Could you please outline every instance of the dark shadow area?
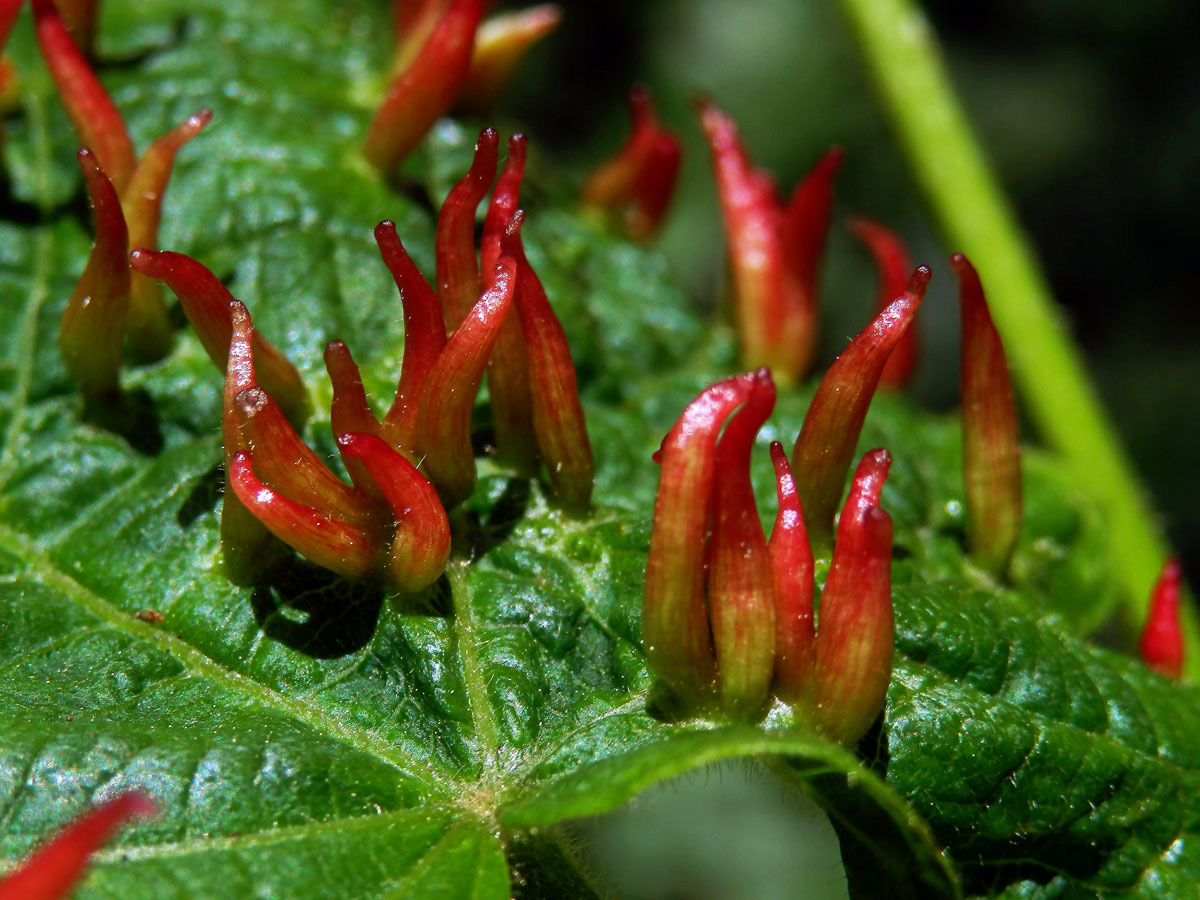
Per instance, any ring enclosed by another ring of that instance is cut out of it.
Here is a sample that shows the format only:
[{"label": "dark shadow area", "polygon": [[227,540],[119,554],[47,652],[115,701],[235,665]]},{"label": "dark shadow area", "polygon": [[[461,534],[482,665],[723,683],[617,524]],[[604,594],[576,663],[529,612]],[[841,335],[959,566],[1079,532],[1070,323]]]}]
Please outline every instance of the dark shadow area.
[{"label": "dark shadow area", "polygon": [[474,558],[501,544],[507,539],[524,516],[528,506],[532,490],[530,481],[526,479],[512,478],[507,481],[503,492],[490,510],[486,520],[481,518],[476,514],[472,514],[470,526],[466,538],[469,544],[471,557]]},{"label": "dark shadow area", "polygon": [[199,478],[194,485],[177,512],[176,519],[181,528],[187,529],[202,515],[215,509],[223,489],[223,465],[218,464]]},{"label": "dark shadow area", "polygon": [[649,716],[657,721],[670,724],[682,721],[695,715],[694,707],[688,707],[684,701],[668,686],[660,680],[656,680],[648,695],[646,711]]},{"label": "dark shadow area", "polygon": [[[27,201],[18,200],[13,193],[11,180],[6,172],[0,172],[0,210],[7,221],[20,226],[34,227],[42,223],[46,217],[36,205]],[[4,125],[0,123],[0,131]]]},{"label": "dark shadow area", "polygon": [[142,388],[123,392],[115,401],[85,400],[84,419],[96,425],[123,437],[135,451],[148,456],[157,455],[163,448],[163,437],[156,409],[152,397]]},{"label": "dark shadow area", "polygon": [[389,188],[410,201],[418,208],[429,214],[436,221],[440,212],[440,208],[434,204],[433,198],[429,196],[425,183],[409,173],[410,165],[406,165],[401,169],[392,172],[384,177]]},{"label": "dark shadow area", "polygon": [[252,592],[251,607],[257,621],[267,636],[314,658],[327,659],[339,658],[359,651],[369,642],[375,631],[386,592],[380,583],[347,579],[292,555],[274,566],[267,581]]},{"label": "dark shadow area", "polygon": [[422,591],[414,594],[397,593],[390,596],[389,605],[400,615],[414,615],[450,619],[453,614],[453,599],[449,580],[443,574],[434,584]]}]

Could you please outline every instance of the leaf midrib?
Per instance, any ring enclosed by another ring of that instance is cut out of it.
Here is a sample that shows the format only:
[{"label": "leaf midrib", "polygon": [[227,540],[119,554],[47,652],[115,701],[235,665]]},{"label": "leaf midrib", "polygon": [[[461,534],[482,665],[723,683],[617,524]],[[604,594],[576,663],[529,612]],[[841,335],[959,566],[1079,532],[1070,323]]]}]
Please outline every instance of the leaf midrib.
[{"label": "leaf midrib", "polygon": [[291,718],[368,756],[374,757],[404,774],[423,783],[435,795],[452,796],[453,783],[446,774],[426,762],[398,752],[395,746],[365,730],[347,726],[315,705],[284,695],[249,677],[223,666],[180,637],[133,618],[63,572],[29,538],[0,523],[0,541],[28,564],[27,574],[36,578],[45,586],[58,591],[107,625],[140,641],[151,642],[177,660],[189,674],[207,678],[247,698],[257,705]]}]

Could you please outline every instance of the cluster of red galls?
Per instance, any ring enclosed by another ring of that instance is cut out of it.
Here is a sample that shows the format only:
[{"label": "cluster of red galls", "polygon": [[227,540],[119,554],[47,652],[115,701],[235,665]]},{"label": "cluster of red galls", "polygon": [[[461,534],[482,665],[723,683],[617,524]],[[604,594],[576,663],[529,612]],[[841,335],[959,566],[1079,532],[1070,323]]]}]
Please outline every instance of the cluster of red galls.
[{"label": "cluster of red galls", "polygon": [[[566,338],[521,243],[525,138],[515,135],[499,177],[497,132],[481,131],[471,168],[445,199],[437,223],[435,288],[409,259],[392,223],[381,222],[374,235],[404,304],[405,349],[397,391],[382,419],[373,412],[348,347],[338,340],[326,346],[325,362],[333,387],[331,424],[351,485],[338,478],[296,433],[309,411],[306,392],[293,365],[254,329],[249,313],[205,266],[185,255],[154,250],[162,199],[175,155],[212,117],[202,110],[135,157],[123,120],[88,64],[96,4],[33,0],[38,40],[83,145],[79,159],[95,212],[96,242],[63,317],[59,341],[66,367],[90,403],[110,403],[119,393],[122,344],[141,359],[163,356],[172,345],[159,280],[172,288],[211,359],[225,374],[222,426],[227,480],[221,528],[227,568],[239,580],[256,578],[272,535],[316,563],[348,577],[381,577],[401,591],[420,591],[441,576],[452,550],[448,510],[471,495],[476,475],[470,428],[477,390],[487,373],[497,454],[516,472],[529,476],[543,463],[553,496],[572,515],[587,511],[594,477],[591,453]],[[662,467],[646,574],[643,631],[649,665],[686,713],[756,721],[775,697],[792,708],[796,721],[847,744],[856,741],[878,716],[890,677],[893,633],[890,576],[893,525],[879,504],[891,457],[881,448],[862,456],[835,526],[835,518],[866,412],[877,387],[906,385],[916,363],[914,318],[931,274],[924,266],[911,272],[904,244],[886,227],[862,218],[850,225],[877,261],[880,313],[831,366],[819,386],[789,458],[778,441],[771,445],[779,508],[769,540],[762,530],[748,471],[755,438],[775,405],[774,376],[789,384],[808,373],[816,343],[817,279],[841,151],[829,151],[784,205],[770,176],[752,166],[731,117],[705,101],[698,111],[713,157],[732,270],[734,311],[743,362],[759,369],[712,384],[687,406],[655,457]],[[528,45],[556,27],[562,12],[551,3],[483,22],[483,0],[423,0],[396,4],[397,57],[393,81],[368,133],[364,153],[389,173],[451,106],[487,110]],[[975,270],[961,253],[950,260],[962,287],[964,484],[971,555],[983,569],[1003,578],[1017,539],[1022,509],[1016,413],[1004,355]],[[584,204],[610,213],[634,239],[651,238],[666,213],[679,168],[679,141],[656,121],[646,92],[632,93],[633,131],[623,149],[586,182]],[[42,849],[29,865],[0,882],[0,898],[56,898],[69,889],[91,851],[126,817],[152,811],[149,801],[130,793],[100,806]],[[1155,589],[1141,649],[1147,663],[1177,678],[1183,662],[1178,623],[1179,566],[1172,559]],[[0,48],[22,2],[0,0]],[[832,554],[827,578],[815,602],[814,554]],[[490,189],[480,248],[475,247],[475,213]]]}]

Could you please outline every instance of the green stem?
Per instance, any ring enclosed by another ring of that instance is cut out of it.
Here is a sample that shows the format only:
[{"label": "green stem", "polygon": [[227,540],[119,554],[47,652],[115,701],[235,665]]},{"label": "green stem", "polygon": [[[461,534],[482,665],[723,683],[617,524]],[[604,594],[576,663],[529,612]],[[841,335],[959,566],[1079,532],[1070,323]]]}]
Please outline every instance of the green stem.
[{"label": "green stem", "polygon": [[[1123,604],[1132,623],[1143,621],[1147,595],[1169,551],[1159,525],[1086,372],[1085,364],[1056,306],[1036,258],[975,137],[947,73],[932,30],[915,0],[839,0],[895,133],[920,186],[951,248],[965,252],[976,266],[987,289],[992,315],[1001,333],[1024,403],[1044,439],[1065,457],[1082,484],[1103,504],[1108,520],[1112,557],[1123,586]],[[1200,629],[1190,606],[1184,615],[1191,677],[1200,676]]]}]

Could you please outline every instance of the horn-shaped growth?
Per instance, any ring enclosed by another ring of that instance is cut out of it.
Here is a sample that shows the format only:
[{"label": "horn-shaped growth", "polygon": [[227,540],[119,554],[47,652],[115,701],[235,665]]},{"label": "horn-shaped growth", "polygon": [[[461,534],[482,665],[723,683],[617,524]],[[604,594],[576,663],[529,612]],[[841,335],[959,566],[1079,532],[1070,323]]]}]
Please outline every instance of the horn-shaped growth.
[{"label": "horn-shaped growth", "polygon": [[[877,273],[877,313],[882,311],[904,291],[912,266],[907,248],[902,239],[891,229],[879,222],[864,216],[855,216],[850,220],[849,229],[871,254]],[[880,377],[880,386],[901,389],[907,386],[914,372],[918,359],[917,329],[914,325],[906,330],[892,351]]]},{"label": "horn-shaped growth", "polygon": [[470,65],[475,34],[484,10],[484,0],[450,0],[415,57],[390,83],[384,99],[369,128],[363,151],[370,162],[384,172],[392,170],[419,144],[435,121],[449,110]]},{"label": "horn-shaped growth", "polygon": [[870,451],[859,464],[843,512],[815,629],[813,610],[813,556],[807,541],[801,503],[782,444],[771,445],[780,508],[770,540],[764,541],[749,474],[753,441],[774,405],[775,391],[768,369],[713,384],[688,406],[665,440],[659,456],[662,466],[647,567],[643,622],[644,645],[651,668],[694,711],[703,711],[714,699],[721,712],[736,720],[759,718],[772,692],[793,708],[798,721],[844,743],[853,743],[866,731],[882,707],[891,672],[893,621],[890,591],[891,521],[878,505],[891,458],[885,450]]},{"label": "horn-shaped growth", "polygon": [[480,268],[475,239],[476,209],[496,178],[498,135],[494,129],[486,128],[480,132],[475,148],[474,159],[468,172],[451,190],[443,203],[438,221],[436,239],[437,293],[442,306],[446,331],[456,328],[478,298],[481,291]]},{"label": "horn-shaped growth", "polygon": [[[53,0],[34,0],[35,27],[41,50],[80,142],[91,149],[117,192],[126,222],[129,242],[125,249],[156,247],[162,200],[177,152],[207,125],[211,118],[210,110],[202,110],[153,143],[141,159],[137,159],[123,119],[67,30]],[[132,281],[129,310],[125,326],[134,353],[144,358],[159,358],[168,352],[171,345],[171,332],[158,286],[134,274]]]},{"label": "horn-shaped growth", "polygon": [[767,702],[775,662],[775,596],[774,577],[750,479],[750,460],[755,438],[775,405],[775,387],[767,369],[757,372],[743,407],[734,414],[716,446],[709,549],[708,604],[717,663],[717,686],[720,708],[733,715],[756,718]]},{"label": "horn-shaped growth", "polygon": [[1147,614],[1139,645],[1141,659],[1148,666],[1166,676],[1178,680],[1182,676],[1184,657],[1184,645],[1180,617],[1180,595],[1182,580],[1182,568],[1178,559],[1171,557],[1166,563],[1150,595]]},{"label": "horn-shaped growth", "polygon": [[643,641],[650,666],[665,683],[691,701],[701,700],[713,690],[717,674],[706,600],[707,537],[715,472],[715,452],[720,431],[727,418],[747,399],[756,381],[754,372],[723,380],[704,390],[687,406],[663,442],[658,458],[661,466],[646,572],[643,614]]},{"label": "horn-shaped growth", "polygon": [[391,581],[404,591],[415,592],[431,585],[445,569],[451,548],[451,537],[448,518],[435,489],[411,463],[382,440],[369,434],[349,433],[337,439],[343,458],[358,459],[391,508],[395,519],[395,529],[389,556],[388,571]]},{"label": "horn-shaped growth", "polygon": [[[177,296],[185,315],[210,358],[220,371],[226,371],[233,328],[233,297],[216,276],[205,266],[188,256],[174,252],[135,249],[128,258],[135,273],[165,282]],[[284,354],[254,330],[253,349],[258,378],[262,386],[282,407],[289,420],[298,425],[307,417],[309,407],[307,393],[296,369]]]},{"label": "horn-shaped growth", "polygon": [[[330,414],[331,428],[335,438],[350,433],[361,433],[377,436],[381,433],[380,423],[372,411],[364,390],[359,369],[345,343],[338,339],[327,344],[324,353],[324,361],[332,386],[332,397]],[[355,486],[368,493],[377,493],[378,489],[359,457],[347,456],[343,451],[342,459]]]},{"label": "horn-shaped growth", "polygon": [[555,30],[562,20],[563,11],[557,4],[546,3],[522,10],[497,15],[485,21],[477,31],[469,69],[459,89],[456,106],[465,112],[480,115],[490,112],[511,80],[519,63],[532,46]]},{"label": "horn-shaped growth", "polygon": [[475,465],[470,433],[470,420],[483,372],[505,318],[512,304],[516,280],[515,261],[503,257],[491,282],[469,314],[450,337],[429,373],[420,402],[416,431],[416,446],[424,458],[425,469],[447,506],[455,505],[470,496],[475,484]]},{"label": "horn-shaped growth", "polygon": [[810,405],[792,454],[792,465],[810,539],[817,552],[825,552],[831,543],[833,518],[866,414],[888,357],[909,326],[923,297],[931,275],[930,270],[922,265],[911,274],[906,290],[880,313],[866,329],[856,336],[825,374]]},{"label": "horn-shaped growth", "polygon": [[1018,421],[1007,362],[999,334],[992,321],[978,275],[966,257],[957,253],[950,262],[960,282],[962,326],[962,396],[964,481],[970,554],[981,566],[999,577],[1007,570],[1020,530],[1022,502]]},{"label": "horn-shaped growth", "polygon": [[93,207],[96,238],[84,270],[67,305],[60,325],[59,345],[67,371],[89,398],[112,397],[118,392],[122,341],[129,304],[130,272],[127,259],[128,243],[126,225],[115,189],[93,153],[86,148],[79,151],[78,156]]},{"label": "horn-shaped growth", "polygon": [[[393,402],[384,419],[381,433],[398,449],[414,459],[416,454],[417,412],[428,377],[447,342],[443,313],[434,292],[405,250],[391,221],[383,221],[376,226],[374,234],[382,258],[392,275],[400,295],[404,313],[405,342],[400,377]],[[474,390],[469,401],[473,402]]]},{"label": "horn-shaped growth", "polygon": [[891,673],[894,632],[890,574],[893,525],[889,515],[879,507],[880,493],[892,459],[886,450],[872,450],[862,457],[839,521],[830,572],[821,596],[815,647],[811,711],[814,726],[827,735],[846,744],[858,740],[876,718],[883,705]]},{"label": "horn-shaped growth", "polygon": [[[212,117],[211,110],[203,109],[152,143],[136,166],[128,186],[121,197],[128,229],[130,248],[156,249],[163,197],[179,150],[207,126]],[[142,356],[152,358],[164,355],[170,348],[170,329],[160,286],[153,280],[135,271],[132,276],[129,332]]]},{"label": "horn-shaped growth", "polygon": [[810,676],[814,626],[814,562],[804,523],[802,508],[786,453],[781,443],[775,441],[769,446],[776,477],[778,509],[768,548],[775,589],[776,646],[774,668],[774,681],[777,692],[785,702],[797,703],[804,697]]},{"label": "horn-shaped growth", "polygon": [[[373,433],[355,432],[338,434],[339,449],[346,461],[356,463],[356,488],[339,480],[301,439],[268,393],[255,384],[253,326],[243,305],[233,301],[233,326],[226,391],[225,429],[228,481],[235,499],[271,533],[316,564],[350,577],[382,576],[401,591],[420,591],[435,581],[445,568],[450,548],[449,522],[434,489],[409,461]],[[336,342],[326,349],[336,380],[355,379],[358,371],[344,346]],[[362,397],[362,407],[349,411],[349,418],[379,428]]]},{"label": "horn-shaped growth", "polygon": [[92,70],[90,65],[66,28],[53,0],[33,0],[36,33],[43,56],[54,80],[65,108],[81,144],[91,148],[119,194],[123,191],[131,180],[136,163],[135,153],[122,116]]},{"label": "horn-shaped growth", "polygon": [[619,216],[623,227],[630,236],[639,240],[650,239],[659,229],[674,191],[678,176],[681,154],[679,141],[674,133],[662,127],[655,116],[648,92],[644,86],[637,85],[630,92],[629,100],[632,122],[631,135],[614,157],[593,171],[584,187],[583,202],[587,205]]},{"label": "horn-shaped growth", "polygon": [[[517,316],[511,316],[502,326],[493,352],[488,362],[488,381],[496,446],[499,456],[521,473],[530,473],[535,469],[536,455],[528,355],[521,323]],[[526,136],[518,134],[510,138],[508,159],[496,183],[484,223],[480,254],[483,273],[494,273],[501,255],[506,229],[518,207],[527,151]]]},{"label": "horn-shaped growth", "polygon": [[699,102],[700,121],[710,147],[724,222],[732,275],[735,319],[744,363],[769,365],[782,380],[795,381],[807,372],[816,348],[817,278],[832,200],[832,183],[843,153],[836,147],[821,158],[784,207],[771,175],[752,166],[733,119],[713,104]]},{"label": "horn-shaped growth", "polygon": [[511,257],[516,263],[517,282],[515,299],[527,357],[533,430],[539,455],[545,462],[549,479],[556,494],[566,508],[578,512],[588,508],[594,480],[594,463],[578,390],[574,365],[563,329],[549,302],[540,280],[525,256],[520,233],[524,218],[522,211],[516,211],[508,227],[503,247],[506,258]]},{"label": "horn-shaped growth", "polygon": [[131,819],[154,815],[158,807],[143,794],[131,792],[122,794],[89,810],[42,846],[19,868],[0,880],[0,900],[65,900],[76,883],[81,878],[91,856],[116,833],[121,826]]}]

